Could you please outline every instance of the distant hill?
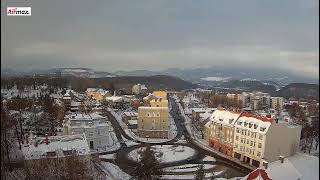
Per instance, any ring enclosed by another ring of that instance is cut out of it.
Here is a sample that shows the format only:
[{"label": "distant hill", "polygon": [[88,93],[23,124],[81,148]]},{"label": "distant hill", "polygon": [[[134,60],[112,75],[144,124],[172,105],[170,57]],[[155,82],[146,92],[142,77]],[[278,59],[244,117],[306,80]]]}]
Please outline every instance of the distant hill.
[{"label": "distant hill", "polygon": [[137,84],[137,83],[144,84],[151,90],[158,89],[177,90],[181,90],[185,89],[194,88],[197,86],[189,82],[182,80],[179,78],[171,76],[163,75],[156,75],[154,76],[122,76],[106,78],[102,78],[96,79],[97,83],[101,83],[105,82],[112,83],[116,89],[122,89],[120,88],[127,89],[131,89],[132,85]]},{"label": "distant hill", "polygon": [[281,96],[287,98],[293,97],[296,98],[310,99],[314,99],[319,100],[319,85],[317,84],[296,83],[292,83],[280,89],[276,94],[276,95]]},{"label": "distant hill", "polygon": [[166,75],[168,74],[159,71],[155,71],[143,70],[136,70],[132,71],[118,71],[113,74],[115,74],[119,76],[149,76],[162,75]]}]

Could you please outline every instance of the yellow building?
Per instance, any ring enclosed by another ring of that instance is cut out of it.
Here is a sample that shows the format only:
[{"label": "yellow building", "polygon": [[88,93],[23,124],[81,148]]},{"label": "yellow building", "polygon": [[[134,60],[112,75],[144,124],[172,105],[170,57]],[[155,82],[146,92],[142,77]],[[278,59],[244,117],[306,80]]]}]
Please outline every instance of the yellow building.
[{"label": "yellow building", "polygon": [[106,97],[110,97],[111,95],[112,94],[108,91],[103,89],[93,88],[87,88],[86,93],[87,96],[101,102]]},{"label": "yellow building", "polygon": [[167,92],[165,91],[154,91],[153,94],[155,97],[161,98],[167,100]]},{"label": "yellow building", "polygon": [[151,108],[152,107],[168,107],[168,100],[160,98],[156,98],[158,99],[154,99],[150,101]]},{"label": "yellow building", "polygon": [[170,123],[169,120],[169,111],[168,107],[156,107],[140,106],[138,109],[138,128],[137,132],[139,137],[146,138],[161,138],[165,139],[168,138],[168,132]]}]

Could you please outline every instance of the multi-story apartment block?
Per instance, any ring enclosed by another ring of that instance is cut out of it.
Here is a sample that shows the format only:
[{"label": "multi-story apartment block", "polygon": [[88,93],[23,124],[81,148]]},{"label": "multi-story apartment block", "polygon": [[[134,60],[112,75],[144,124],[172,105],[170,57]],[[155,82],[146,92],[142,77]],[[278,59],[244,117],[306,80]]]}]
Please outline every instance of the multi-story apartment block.
[{"label": "multi-story apartment block", "polygon": [[64,134],[68,135],[85,133],[86,139],[88,142],[90,149],[98,150],[103,149],[101,150],[106,149],[106,147],[109,143],[114,141],[111,139],[110,132],[111,130],[106,118],[96,113],[85,114],[83,113],[72,113],[65,116],[63,124],[64,130]]},{"label": "multi-story apartment block", "polygon": [[205,128],[205,139],[208,140],[210,146],[219,151],[230,156],[234,155],[233,154],[233,150],[234,132],[234,125],[236,121],[240,115],[240,113],[232,112],[221,109],[217,110],[215,110],[212,114],[210,118],[210,121],[206,123]]},{"label": "multi-story apartment block", "polygon": [[297,126],[289,126],[285,123],[279,123],[269,118],[256,116],[251,114],[242,113],[237,120],[234,126],[235,128],[233,157],[257,167],[261,166],[263,161],[273,162],[277,160],[279,156],[291,156],[298,150],[301,130],[301,127]]},{"label": "multi-story apartment block", "polygon": [[148,138],[168,138],[168,132],[170,123],[169,120],[169,112],[168,107],[156,107],[140,106],[138,109],[138,128],[137,132],[139,137]]},{"label": "multi-story apartment block", "polygon": [[168,107],[168,100],[160,98],[154,98],[156,99],[152,99],[150,102],[151,107]]},{"label": "multi-story apartment block", "polygon": [[283,108],[283,97],[271,97],[271,108],[273,108],[273,109],[281,111]]},{"label": "multi-story apartment block", "polygon": [[167,100],[167,92],[163,91],[154,91],[153,94],[155,97],[160,98]]},{"label": "multi-story apartment block", "polygon": [[242,95],[242,100],[244,107],[251,107],[253,111],[254,110],[258,110],[271,107],[270,106],[270,95],[269,93],[257,92],[250,92],[252,93],[243,92]]}]

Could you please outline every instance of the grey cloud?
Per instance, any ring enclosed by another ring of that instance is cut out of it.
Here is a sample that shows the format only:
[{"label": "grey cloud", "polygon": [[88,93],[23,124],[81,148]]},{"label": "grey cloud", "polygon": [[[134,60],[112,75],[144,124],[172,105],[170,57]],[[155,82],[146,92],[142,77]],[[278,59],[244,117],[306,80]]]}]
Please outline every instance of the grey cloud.
[{"label": "grey cloud", "polygon": [[3,17],[1,29],[3,36],[1,42],[2,58],[2,67],[12,67],[27,68],[31,63],[33,67],[42,68],[73,66],[86,66],[108,71],[134,69],[162,69],[172,67],[188,68],[218,65],[223,66],[250,66],[254,68],[278,68],[304,76],[314,77],[319,75],[318,18],[319,4],[313,0],[255,1],[251,0],[239,1],[218,1],[206,0],[202,1],[180,0],[150,0],[132,1],[126,0],[91,1],[77,0],[66,1],[32,0],[32,17]]}]

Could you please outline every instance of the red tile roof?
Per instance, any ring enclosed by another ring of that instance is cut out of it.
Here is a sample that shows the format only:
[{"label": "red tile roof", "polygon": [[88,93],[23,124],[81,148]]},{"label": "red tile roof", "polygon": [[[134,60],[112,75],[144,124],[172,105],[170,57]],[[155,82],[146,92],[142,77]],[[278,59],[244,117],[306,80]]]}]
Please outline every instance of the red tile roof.
[{"label": "red tile roof", "polygon": [[250,117],[255,118],[264,122],[267,122],[272,123],[273,119],[265,117],[258,116],[251,114],[247,113],[243,113],[239,116],[242,117]]}]

